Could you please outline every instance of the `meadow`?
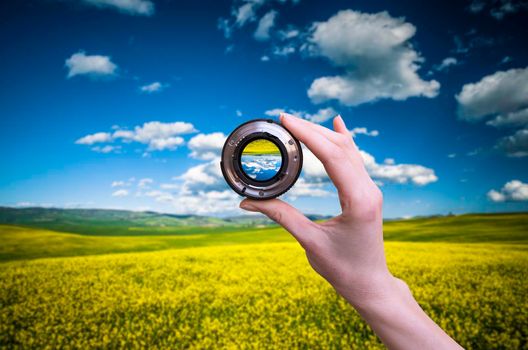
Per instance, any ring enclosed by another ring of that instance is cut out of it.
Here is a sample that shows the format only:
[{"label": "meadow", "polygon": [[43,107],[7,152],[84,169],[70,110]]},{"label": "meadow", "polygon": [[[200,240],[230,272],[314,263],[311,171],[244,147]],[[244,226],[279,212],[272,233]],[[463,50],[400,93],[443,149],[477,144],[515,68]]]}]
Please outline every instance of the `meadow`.
[{"label": "meadow", "polygon": [[[139,236],[74,234],[32,227],[1,225],[0,230],[0,340],[1,348],[250,348],[348,348],[363,349],[382,348],[382,344],[352,308],[308,266],[304,253],[285,231],[275,226],[257,228],[239,227],[205,233]],[[467,349],[528,349],[528,214],[505,215],[474,215],[395,221],[385,223],[387,258],[391,271],[408,283],[416,298],[429,315]]]}]

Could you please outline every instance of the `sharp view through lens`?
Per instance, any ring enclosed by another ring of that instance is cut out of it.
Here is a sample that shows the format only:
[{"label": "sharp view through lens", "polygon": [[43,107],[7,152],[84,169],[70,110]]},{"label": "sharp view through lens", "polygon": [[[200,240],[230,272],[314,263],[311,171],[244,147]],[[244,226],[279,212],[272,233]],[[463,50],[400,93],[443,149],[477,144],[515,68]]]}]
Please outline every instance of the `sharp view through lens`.
[{"label": "sharp view through lens", "polygon": [[241,161],[242,169],[249,177],[257,181],[267,181],[274,177],[280,170],[282,163],[282,156],[279,148],[271,141],[264,139],[257,139],[247,144],[242,152]]}]

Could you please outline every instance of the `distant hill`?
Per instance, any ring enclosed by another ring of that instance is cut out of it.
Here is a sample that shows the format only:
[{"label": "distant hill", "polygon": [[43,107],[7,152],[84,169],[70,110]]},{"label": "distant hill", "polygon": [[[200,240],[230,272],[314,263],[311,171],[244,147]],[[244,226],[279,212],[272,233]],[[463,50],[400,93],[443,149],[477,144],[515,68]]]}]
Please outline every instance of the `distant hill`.
[{"label": "distant hill", "polygon": [[[156,230],[158,234],[193,233],[197,227],[218,229],[227,228],[231,231],[234,228],[243,228],[259,226],[275,225],[273,221],[260,214],[235,216],[222,218],[196,215],[179,215],[153,212],[149,211],[141,212],[122,210],[94,209],[76,209],[44,208],[40,207],[24,208],[0,207],[0,224],[7,224],[51,229],[59,231],[88,234],[105,234],[111,230],[113,235],[128,234],[135,232],[142,232]],[[307,215],[312,220],[320,220],[329,218],[328,216],[316,215]]]},{"label": "distant hill", "polygon": [[121,210],[91,209],[67,209],[34,207],[36,208],[22,208],[0,207],[0,224],[6,224],[50,229],[58,231],[95,235],[143,235],[151,233],[156,235],[196,233],[198,227],[200,231],[225,230],[233,231],[239,228],[243,228],[273,224],[273,222],[265,217],[256,215],[222,218],[193,215],[179,215],[150,212],[140,212]]}]

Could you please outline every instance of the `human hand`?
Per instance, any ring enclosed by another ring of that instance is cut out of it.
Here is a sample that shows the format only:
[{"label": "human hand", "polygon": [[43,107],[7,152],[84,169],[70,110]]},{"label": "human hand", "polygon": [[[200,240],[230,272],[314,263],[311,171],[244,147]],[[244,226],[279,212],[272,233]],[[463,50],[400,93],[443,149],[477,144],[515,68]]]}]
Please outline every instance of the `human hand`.
[{"label": "human hand", "polygon": [[251,211],[260,211],[284,227],[296,238],[305,250],[311,266],[354,306],[359,307],[370,300],[384,298],[389,288],[396,283],[386,265],[383,246],[382,219],[382,194],[365,169],[362,158],[341,116],[334,118],[335,132],[316,124],[285,114],[281,114],[281,123],[319,158],[337,189],[342,210],[341,214],[327,221],[320,223],[313,222],[292,206],[278,199],[259,201],[245,199],[241,204],[241,208]]},{"label": "human hand", "polygon": [[309,262],[316,272],[326,279],[360,314],[389,348],[400,349],[458,349],[462,348],[432,320],[428,317],[415,300],[405,282],[393,277],[387,267],[383,244],[382,207],[382,193],[367,173],[362,157],[351,136],[342,118],[338,116],[333,121],[334,131],[287,114],[281,114],[281,122],[289,131],[308,147],[322,163],[329,177],[337,189],[342,211],[340,215],[321,223],[312,222],[297,209],[278,199],[260,201],[245,199],[239,204],[242,209],[263,213],[281,225],[294,236],[304,249]]}]

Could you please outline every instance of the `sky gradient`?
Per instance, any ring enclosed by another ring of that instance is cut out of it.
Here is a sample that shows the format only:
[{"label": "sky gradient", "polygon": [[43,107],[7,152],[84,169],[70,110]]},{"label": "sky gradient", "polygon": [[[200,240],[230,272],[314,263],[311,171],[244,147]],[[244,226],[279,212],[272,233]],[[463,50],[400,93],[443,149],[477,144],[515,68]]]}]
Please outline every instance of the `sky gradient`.
[{"label": "sky gradient", "polygon": [[[5,1],[0,4],[0,109],[0,154],[3,166],[0,175],[0,205],[130,209],[205,215],[238,215],[240,198],[227,187],[219,171],[218,158],[224,138],[240,124],[254,118],[275,117],[284,110],[329,127],[336,112],[342,115],[364,157],[367,169],[384,191],[384,217],[396,217],[453,213],[528,210],[528,49],[526,44],[528,9],[524,2],[508,1],[411,2],[325,1],[212,1],[101,0],[49,1]],[[334,189],[315,158],[306,151],[304,171],[297,185],[283,197],[306,213],[333,214],[340,212]]]}]

